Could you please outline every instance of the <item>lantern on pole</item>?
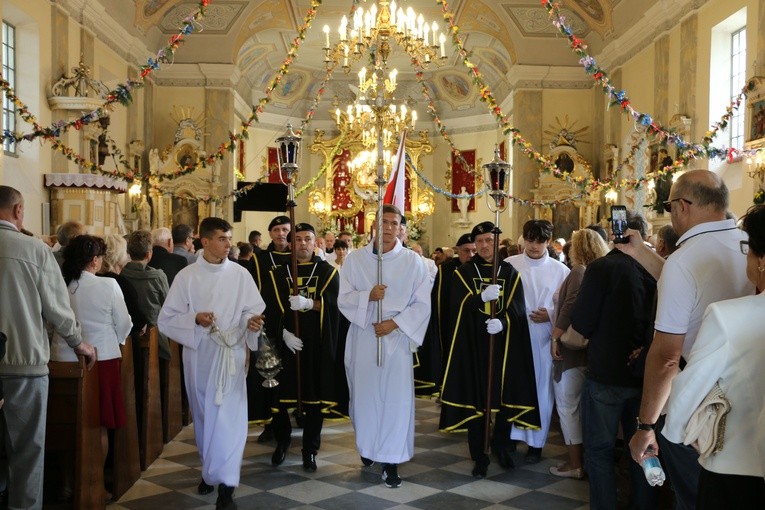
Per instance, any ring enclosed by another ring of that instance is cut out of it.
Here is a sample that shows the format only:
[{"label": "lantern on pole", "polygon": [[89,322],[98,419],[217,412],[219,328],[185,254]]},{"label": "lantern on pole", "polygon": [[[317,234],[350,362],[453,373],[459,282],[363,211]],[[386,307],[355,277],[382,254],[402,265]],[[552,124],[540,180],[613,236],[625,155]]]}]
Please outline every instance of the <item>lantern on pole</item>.
[{"label": "lantern on pole", "polygon": [[[294,228],[295,223],[295,186],[297,179],[299,152],[302,138],[293,132],[292,125],[288,122],[285,134],[277,138],[278,148],[278,162],[280,170],[280,179],[288,188],[288,199],[286,205],[289,213],[291,233]],[[302,417],[301,357],[299,351],[295,353],[296,372],[297,404],[298,416]],[[298,267],[297,256],[294,246],[291,246],[291,256],[292,296],[299,296]],[[299,311],[294,311],[294,335],[300,338],[299,323]],[[294,241],[294,232],[291,237]]]},{"label": "lantern on pole", "polygon": [[[500,158],[499,146],[495,146],[494,160],[483,165],[485,180],[489,188],[487,203],[490,210],[495,213],[494,227],[492,231],[494,238],[492,274],[492,286],[497,284],[499,248],[499,240],[501,232],[499,227],[500,215],[506,208],[504,200],[508,195],[509,181],[511,165]],[[489,334],[486,399],[484,451],[488,453],[490,442],[490,430],[492,403],[492,395],[495,340],[495,334]],[[490,313],[491,319],[496,318],[496,301],[492,300],[490,304]]]}]

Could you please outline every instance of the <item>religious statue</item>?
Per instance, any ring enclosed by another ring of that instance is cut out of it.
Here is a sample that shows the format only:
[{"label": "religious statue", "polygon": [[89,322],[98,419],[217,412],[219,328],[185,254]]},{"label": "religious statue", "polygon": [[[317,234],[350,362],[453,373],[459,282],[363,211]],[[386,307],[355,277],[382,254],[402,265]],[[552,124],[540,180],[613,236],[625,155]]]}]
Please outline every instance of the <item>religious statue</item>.
[{"label": "religious statue", "polygon": [[463,196],[457,200],[458,207],[461,215],[460,220],[461,222],[468,223],[468,212],[470,199],[464,195],[468,195],[468,193],[465,186],[462,186],[459,194]]},{"label": "religious statue", "polygon": [[138,226],[140,230],[151,230],[151,215],[152,209],[150,204],[149,204],[145,195],[143,195],[140,203],[138,207],[138,215],[139,221]]},{"label": "religious statue", "polygon": [[162,162],[161,157],[157,148],[152,148],[149,152],[149,169],[150,173],[154,175],[158,174],[160,170],[160,166]]}]

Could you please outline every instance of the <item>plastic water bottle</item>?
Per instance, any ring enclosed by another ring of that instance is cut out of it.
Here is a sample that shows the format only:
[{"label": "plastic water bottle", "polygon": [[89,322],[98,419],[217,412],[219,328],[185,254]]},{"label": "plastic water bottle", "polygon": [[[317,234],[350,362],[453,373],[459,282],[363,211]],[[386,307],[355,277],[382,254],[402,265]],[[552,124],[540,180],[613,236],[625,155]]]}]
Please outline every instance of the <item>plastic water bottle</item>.
[{"label": "plastic water bottle", "polygon": [[644,459],[642,463],[642,467],[647,481],[650,486],[662,486],[666,478],[664,471],[658,457],[652,456]]}]

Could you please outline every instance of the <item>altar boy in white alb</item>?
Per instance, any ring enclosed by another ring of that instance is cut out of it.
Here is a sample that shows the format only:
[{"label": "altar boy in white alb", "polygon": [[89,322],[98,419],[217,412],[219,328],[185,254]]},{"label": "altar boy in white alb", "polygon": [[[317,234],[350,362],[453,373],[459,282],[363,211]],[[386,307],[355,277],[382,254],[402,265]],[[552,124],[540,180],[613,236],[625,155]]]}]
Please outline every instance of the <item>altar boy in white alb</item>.
[{"label": "altar boy in white alb", "polygon": [[552,237],[553,226],[549,221],[540,219],[527,221],[523,228],[524,252],[506,259],[521,275],[526,306],[536,380],[541,428],[536,430],[523,429],[513,426],[510,439],[525,441],[528,446],[525,462],[532,464],[541,461],[541,450],[545,443],[550,426],[554,401],[552,368],[553,364],[550,350],[553,310],[553,297],[570,271],[564,264],[549,256],[547,248]]},{"label": "altar boy in white alb", "polygon": [[[383,255],[382,285],[377,284],[377,254],[375,250],[376,242],[349,254],[340,272],[339,309],[351,323],[346,342],[345,364],[350,393],[350,414],[355,430],[357,447],[364,465],[369,466],[376,462],[383,463],[382,475],[387,487],[394,488],[402,485],[396,466],[412,458],[414,447],[414,384],[412,352],[421,345],[429,322],[431,284],[425,265],[421,263],[419,255],[403,247],[397,237],[401,216],[399,208],[386,204],[383,208],[382,246]],[[377,336],[382,337],[383,365],[377,366]],[[383,306],[382,322],[378,322],[378,306]]]},{"label": "altar boy in white alb", "polygon": [[255,284],[245,268],[226,259],[231,247],[232,226],[223,219],[211,217],[202,221],[198,230],[204,249],[202,256],[178,273],[159,315],[158,324],[160,331],[183,346],[183,360],[186,389],[194,419],[195,438],[202,464],[202,480],[198,487],[199,494],[208,494],[218,485],[217,509],[233,507],[233,490],[239,484],[241,463],[247,435],[247,397],[245,381],[245,344],[252,349],[257,349],[257,331],[262,328],[265,305]]}]

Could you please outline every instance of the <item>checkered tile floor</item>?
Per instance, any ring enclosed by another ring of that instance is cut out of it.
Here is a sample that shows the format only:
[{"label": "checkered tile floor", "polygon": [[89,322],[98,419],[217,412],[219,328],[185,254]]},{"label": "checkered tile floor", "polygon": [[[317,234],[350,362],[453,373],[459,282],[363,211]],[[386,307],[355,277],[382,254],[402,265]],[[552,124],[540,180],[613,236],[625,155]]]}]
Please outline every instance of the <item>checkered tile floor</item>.
[{"label": "checkered tile floor", "polygon": [[[294,440],[285,464],[274,468],[269,461],[275,444],[257,444],[256,439],[262,429],[255,427],[251,428],[242,466],[241,483],[233,495],[239,509],[264,508],[271,510],[294,509],[419,509],[423,510],[492,509],[526,509],[563,510],[588,508],[588,486],[586,482],[554,477],[548,473],[548,468],[561,462],[566,454],[559,431],[552,430],[540,464],[527,466],[523,462],[525,447],[521,445],[515,459],[517,467],[505,472],[493,459],[486,479],[476,480],[470,474],[472,467],[464,434],[441,434],[437,429],[440,408],[433,401],[417,400],[415,454],[413,460],[398,467],[404,484],[398,489],[387,489],[380,478],[380,466],[362,467],[355,445],[353,430],[349,422],[325,424],[322,437],[322,446],[317,458],[317,473],[305,473],[302,468],[300,441]],[[116,503],[109,506],[109,510],[138,510],[213,509],[217,493],[199,497],[195,490],[200,479],[200,464],[190,425],[165,447],[162,456],[143,473],[141,479]],[[294,428],[293,435],[299,435],[302,430]]]}]

